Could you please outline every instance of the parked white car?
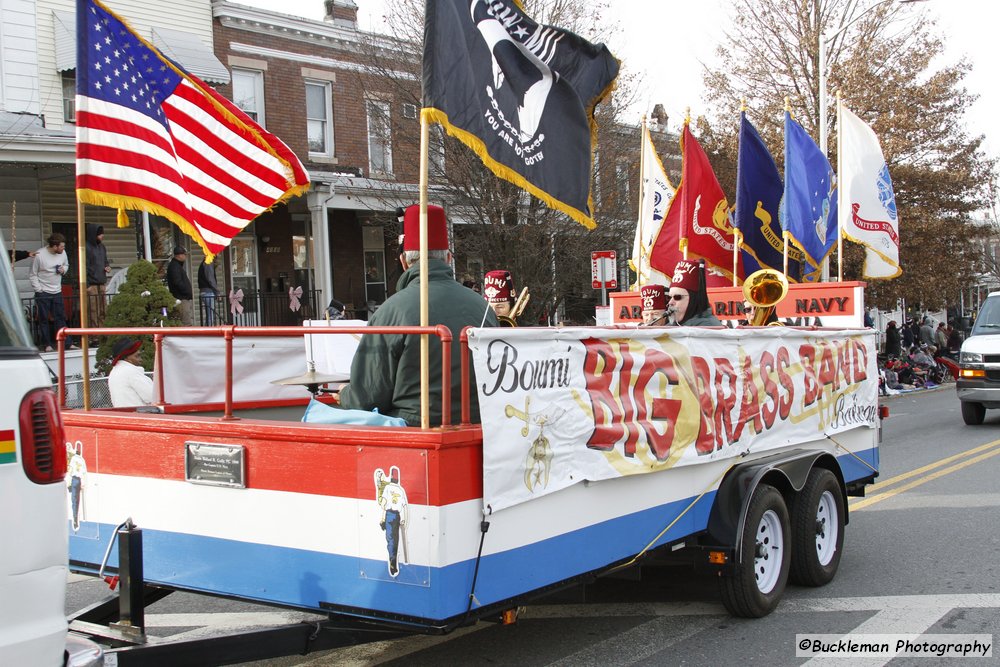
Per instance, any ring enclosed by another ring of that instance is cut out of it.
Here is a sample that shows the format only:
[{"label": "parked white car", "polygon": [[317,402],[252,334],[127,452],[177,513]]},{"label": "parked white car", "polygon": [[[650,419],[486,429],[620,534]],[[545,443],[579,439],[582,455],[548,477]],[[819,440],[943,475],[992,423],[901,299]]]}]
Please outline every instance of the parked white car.
[{"label": "parked white car", "polygon": [[986,409],[1000,408],[1000,292],[992,292],[983,303],[969,336],[962,345],[959,362],[960,370],[956,385],[964,422],[969,425],[978,425],[984,422]]},{"label": "parked white car", "polygon": [[5,544],[0,550],[0,665],[50,666],[103,664],[102,651],[94,643],[74,637],[69,642],[64,608],[67,576],[68,534],[67,490],[64,483],[67,461],[63,429],[50,374],[33,343],[15,288],[7,251],[0,253],[0,486],[0,533]]}]

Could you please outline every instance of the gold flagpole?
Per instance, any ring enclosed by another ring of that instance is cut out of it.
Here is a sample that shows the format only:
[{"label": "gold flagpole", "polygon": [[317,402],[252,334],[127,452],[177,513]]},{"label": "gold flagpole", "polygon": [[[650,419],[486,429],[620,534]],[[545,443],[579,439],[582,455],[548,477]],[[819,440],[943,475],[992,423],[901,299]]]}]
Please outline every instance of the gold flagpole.
[{"label": "gold flagpole", "polygon": [[[740,247],[742,243],[742,231],[734,225],[734,239],[733,262],[733,267],[732,271],[733,277],[733,285],[734,287],[738,286],[738,260]],[[742,116],[746,110],[745,98],[741,98],[740,106],[741,122],[742,120]]]},{"label": "gold flagpole", "polygon": [[[789,235],[787,229],[784,229],[782,234],[783,240],[783,272],[787,277],[788,273],[788,257]],[[788,96],[785,96],[784,101],[784,108],[786,112],[790,114],[791,110],[790,105],[790,100]],[[787,135],[785,138],[787,144]],[[800,275],[801,273],[801,266],[800,268]]]},{"label": "gold flagpole", "polygon": [[[688,258],[688,241],[686,236],[682,236],[680,241],[682,252],[682,259],[687,260]],[[687,128],[690,122],[690,107],[685,107],[685,113],[684,128]],[[681,185],[683,185],[683,160],[686,158],[683,154],[685,152],[682,148],[682,169]],[[685,222],[683,218],[680,226],[682,234],[685,229]],[[682,144],[683,142],[683,128],[682,130]],[[682,204],[682,213],[684,212]]]},{"label": "gold flagpole", "polygon": [[646,116],[644,113],[641,118],[640,151],[640,163],[637,232],[639,250],[636,269],[637,276],[636,281],[637,288],[641,288],[642,284],[642,262],[645,251],[645,236],[643,232],[643,206],[645,195],[645,147],[647,131],[646,120]]},{"label": "gold flagpole", "polygon": [[[86,328],[88,323],[88,313],[89,309],[86,279],[87,275],[86,252],[85,217],[84,204],[78,198],[77,203],[78,251],[78,286],[80,298],[80,328]],[[81,340],[83,387],[83,404],[84,410],[90,410],[89,355],[89,343],[87,335],[82,335]]]},{"label": "gold flagpole", "polygon": [[[419,244],[420,252],[419,263],[420,279],[419,283],[420,293],[420,326],[424,327],[429,326],[429,287],[427,247],[428,242],[427,221],[428,158],[429,126],[426,114],[421,113],[420,139],[419,212]],[[427,334],[421,334],[420,361],[421,429],[430,428],[429,353],[429,339]]]},{"label": "gold flagpole", "polygon": [[841,118],[841,110],[842,106],[841,95],[839,88],[836,92],[837,117],[837,139],[838,143],[837,160],[837,176],[838,180],[836,188],[837,192],[838,214],[835,223],[837,227],[838,276],[838,282],[843,282],[843,231],[840,224],[840,220],[843,209],[842,185],[840,182],[840,176],[842,173],[842,163],[841,159],[842,153]]}]

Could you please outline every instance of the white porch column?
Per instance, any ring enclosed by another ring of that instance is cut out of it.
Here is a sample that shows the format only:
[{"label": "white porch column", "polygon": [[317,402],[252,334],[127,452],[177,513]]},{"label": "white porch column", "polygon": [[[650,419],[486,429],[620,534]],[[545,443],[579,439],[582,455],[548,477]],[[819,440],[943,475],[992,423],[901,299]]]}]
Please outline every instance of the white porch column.
[{"label": "white porch column", "polygon": [[321,290],[319,307],[324,310],[333,297],[333,287],[332,264],[330,252],[328,220],[326,204],[332,196],[333,185],[322,184],[308,192],[308,204],[311,215],[311,228],[315,253],[312,258],[315,275],[315,286]]}]

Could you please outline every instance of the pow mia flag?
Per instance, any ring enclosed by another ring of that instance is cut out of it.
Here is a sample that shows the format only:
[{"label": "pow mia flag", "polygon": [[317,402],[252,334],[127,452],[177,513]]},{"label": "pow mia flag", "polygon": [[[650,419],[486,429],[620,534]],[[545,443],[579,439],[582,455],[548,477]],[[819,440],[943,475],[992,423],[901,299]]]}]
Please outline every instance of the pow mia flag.
[{"label": "pow mia flag", "polygon": [[619,63],[603,44],[594,45],[570,32],[536,23],[523,12],[517,0],[427,0],[423,65],[423,114],[474,150],[489,169],[587,227],[596,227],[592,217],[591,182],[595,107],[611,89],[619,70]]}]

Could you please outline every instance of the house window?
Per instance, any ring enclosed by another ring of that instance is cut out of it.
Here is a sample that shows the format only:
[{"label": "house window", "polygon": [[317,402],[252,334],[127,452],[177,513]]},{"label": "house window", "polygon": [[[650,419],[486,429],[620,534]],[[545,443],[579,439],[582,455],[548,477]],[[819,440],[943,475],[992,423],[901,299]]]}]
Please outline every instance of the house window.
[{"label": "house window", "polygon": [[64,117],[64,121],[68,123],[75,123],[75,72],[71,71],[62,72],[62,90]]},{"label": "house window", "polygon": [[384,302],[386,298],[385,255],[385,244],[382,227],[363,227],[363,234],[366,299],[370,305],[379,305]]},{"label": "house window", "polygon": [[331,87],[328,82],[307,81],[305,84],[308,145],[310,155],[333,156],[333,140]]},{"label": "house window", "polygon": [[368,135],[369,143],[370,173],[391,174],[393,169],[392,162],[390,112],[390,106],[389,102],[377,100],[369,100],[367,104],[368,116]]},{"label": "house window", "polygon": [[234,68],[232,72],[233,100],[236,106],[246,113],[250,118],[263,127],[265,125],[264,110],[263,71],[243,70]]}]

